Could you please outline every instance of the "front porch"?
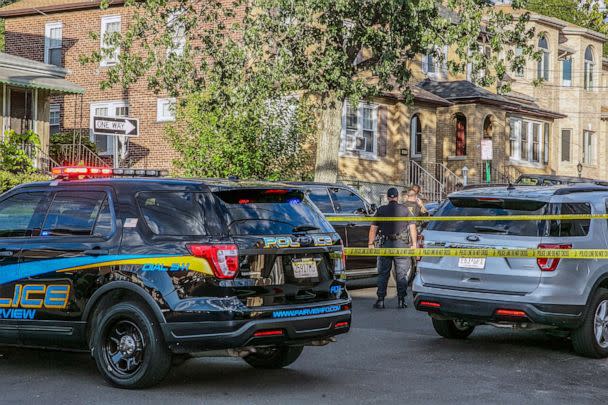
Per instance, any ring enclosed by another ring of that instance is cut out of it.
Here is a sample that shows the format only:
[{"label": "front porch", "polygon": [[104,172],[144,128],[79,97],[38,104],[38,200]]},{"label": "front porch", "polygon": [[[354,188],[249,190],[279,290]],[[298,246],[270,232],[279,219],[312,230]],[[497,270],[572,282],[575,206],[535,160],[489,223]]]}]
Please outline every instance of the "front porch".
[{"label": "front porch", "polygon": [[60,110],[51,105],[51,96],[67,94],[81,94],[85,91],[79,86],[66,80],[67,70],[50,65],[11,55],[0,53],[0,107],[1,111],[0,122],[0,140],[4,142],[11,130],[20,135],[32,130],[38,137],[40,144],[28,143],[23,145],[23,149],[32,160],[35,168],[42,172],[48,172],[55,163],[48,155],[51,130],[51,124],[60,119]]}]

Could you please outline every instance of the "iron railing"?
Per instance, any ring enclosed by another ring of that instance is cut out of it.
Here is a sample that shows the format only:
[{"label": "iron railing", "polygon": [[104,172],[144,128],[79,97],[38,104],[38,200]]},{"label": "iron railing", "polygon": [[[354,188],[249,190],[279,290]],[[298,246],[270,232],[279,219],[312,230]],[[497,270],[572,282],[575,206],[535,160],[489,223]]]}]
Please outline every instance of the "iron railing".
[{"label": "iron railing", "polygon": [[32,143],[25,143],[20,145],[20,149],[22,149],[31,160],[33,165],[36,170],[41,173],[50,174],[53,167],[59,166],[59,164],[54,160],[44,151],[36,145]]},{"label": "iron railing", "polygon": [[521,172],[516,168],[512,166],[496,167],[490,166],[489,175],[489,179],[487,169],[486,162],[480,162],[478,168],[478,179],[479,183],[488,183],[514,183],[521,174]]},{"label": "iron railing", "polygon": [[108,163],[100,157],[94,152],[83,144],[63,144],[59,146],[56,158],[62,165],[79,165],[101,167],[108,167]]},{"label": "iron railing", "polygon": [[[417,162],[413,160],[409,160],[408,171],[406,174],[406,182],[410,185],[418,184],[421,188],[421,197],[427,201],[442,201],[447,195],[444,184],[432,173]],[[428,167],[432,170],[435,169]]]}]

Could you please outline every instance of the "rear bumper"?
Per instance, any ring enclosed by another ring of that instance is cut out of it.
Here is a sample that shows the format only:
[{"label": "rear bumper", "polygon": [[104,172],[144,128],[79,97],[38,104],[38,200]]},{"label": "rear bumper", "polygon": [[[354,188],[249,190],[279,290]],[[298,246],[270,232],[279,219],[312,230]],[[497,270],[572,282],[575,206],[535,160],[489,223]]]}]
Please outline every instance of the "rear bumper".
[{"label": "rear bumper", "polygon": [[[545,325],[571,329],[579,327],[583,321],[585,313],[585,306],[569,305],[538,304],[507,301],[455,298],[437,294],[420,293],[415,296],[414,303],[417,310],[449,319],[459,319],[468,321],[472,323],[505,322],[514,322],[518,323],[529,322]],[[496,314],[497,309],[505,309],[525,312],[525,317],[501,316]],[[433,307],[424,303],[435,303]]]},{"label": "rear bumper", "polygon": [[[165,340],[173,352],[180,353],[236,348],[248,346],[257,346],[281,344],[288,345],[300,345],[329,338],[336,335],[348,332],[350,328],[352,313],[350,309],[327,314],[292,317],[245,320],[190,322],[181,322],[165,323],[161,325],[164,334]],[[279,336],[265,336],[259,337],[253,336],[257,331],[280,330],[284,333]],[[347,322],[346,326],[340,326],[343,322]]]}]

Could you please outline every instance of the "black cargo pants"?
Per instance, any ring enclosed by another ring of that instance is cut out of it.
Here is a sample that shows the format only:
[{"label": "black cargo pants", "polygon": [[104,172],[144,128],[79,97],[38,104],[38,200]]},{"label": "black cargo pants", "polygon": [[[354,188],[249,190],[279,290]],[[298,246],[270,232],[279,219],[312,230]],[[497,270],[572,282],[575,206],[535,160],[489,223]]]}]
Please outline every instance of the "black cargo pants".
[{"label": "black cargo pants", "polygon": [[[386,296],[388,283],[393,265],[394,265],[396,285],[398,298],[404,298],[407,294],[407,288],[411,270],[412,270],[412,261],[411,257],[397,256],[379,256],[377,259],[377,269],[378,273],[377,284],[377,295],[378,299],[384,299]],[[411,246],[400,240],[394,241],[386,241],[380,246],[383,248],[407,248]]]}]

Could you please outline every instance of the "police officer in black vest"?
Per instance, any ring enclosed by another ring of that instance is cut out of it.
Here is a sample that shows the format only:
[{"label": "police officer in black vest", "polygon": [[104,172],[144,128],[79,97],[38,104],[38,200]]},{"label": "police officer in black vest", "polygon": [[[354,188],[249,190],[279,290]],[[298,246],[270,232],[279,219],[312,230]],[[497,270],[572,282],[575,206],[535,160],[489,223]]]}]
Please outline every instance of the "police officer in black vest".
[{"label": "police officer in black vest", "polygon": [[[373,308],[385,309],[384,301],[387,291],[388,281],[394,263],[399,308],[408,308],[405,299],[407,292],[408,277],[412,264],[411,258],[402,256],[379,256],[377,260],[378,279],[377,284],[377,301]],[[376,221],[370,227],[368,243],[368,247],[397,248],[417,247],[417,231],[415,222],[403,221]],[[403,205],[398,202],[399,194],[397,188],[390,188],[387,192],[388,204],[378,208],[376,217],[404,217],[411,216],[409,210]]]}]

